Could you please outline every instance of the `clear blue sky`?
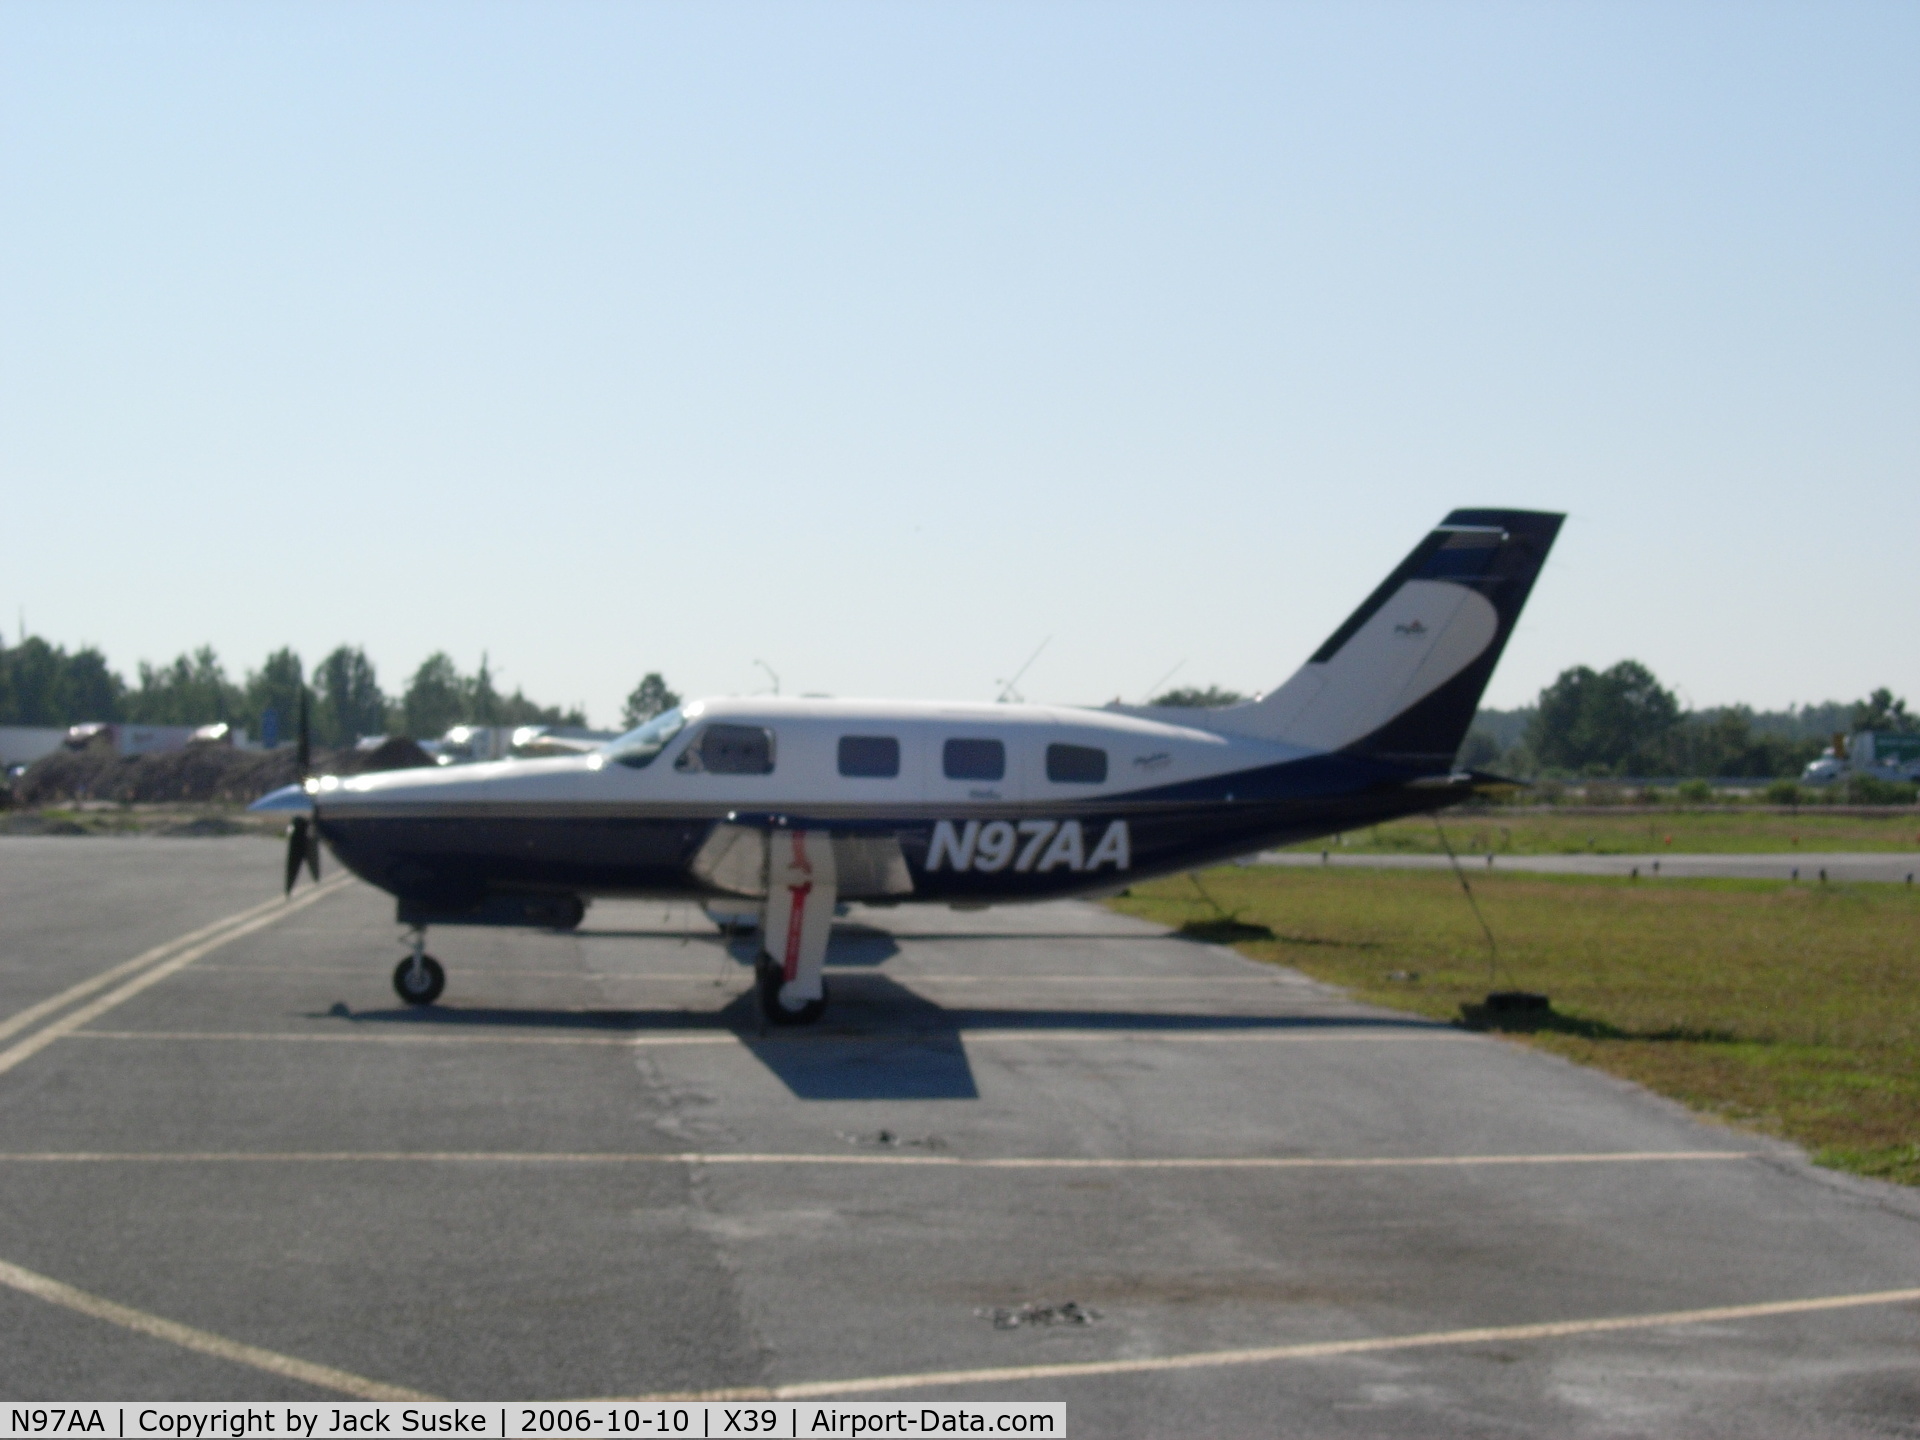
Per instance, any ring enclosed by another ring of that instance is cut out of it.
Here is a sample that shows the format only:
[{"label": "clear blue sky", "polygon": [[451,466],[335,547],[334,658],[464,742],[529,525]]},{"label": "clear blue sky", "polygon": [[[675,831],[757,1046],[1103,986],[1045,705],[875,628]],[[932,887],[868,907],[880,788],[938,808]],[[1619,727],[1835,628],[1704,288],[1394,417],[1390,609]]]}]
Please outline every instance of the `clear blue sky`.
[{"label": "clear blue sky", "polygon": [[984,698],[1048,635],[1022,689],[1035,700],[1137,699],[1161,675],[1257,690],[1281,681],[1447,508],[1487,504],[1567,509],[1572,519],[1487,698],[1522,704],[1566,665],[1639,657],[1694,705],[1847,699],[1886,683],[1920,702],[1915,581],[1920,529],[1920,6],[1832,4],[91,5],[66,1],[0,7],[0,624],[101,647],[123,669],[210,642],[237,673],[289,642],[311,661],[342,640],[366,645],[390,691],[434,647],[607,721],[645,669],[691,694],[759,689],[766,660],[791,692]]}]

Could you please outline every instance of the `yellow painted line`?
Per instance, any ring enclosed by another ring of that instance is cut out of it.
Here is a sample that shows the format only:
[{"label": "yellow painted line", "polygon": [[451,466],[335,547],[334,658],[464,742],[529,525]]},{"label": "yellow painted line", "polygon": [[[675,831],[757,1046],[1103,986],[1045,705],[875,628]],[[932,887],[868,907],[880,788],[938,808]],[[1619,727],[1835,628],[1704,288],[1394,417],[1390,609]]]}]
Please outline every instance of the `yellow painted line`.
[{"label": "yellow painted line", "polygon": [[243,922],[282,904],[281,900],[272,900],[229,916],[152,948],[131,959],[102,972],[24,1010],[0,1023],[0,1040],[4,1040],[55,1012],[150,964],[157,963],[172,953],[229,926]]},{"label": "yellow painted line", "polygon": [[436,1398],[417,1391],[380,1382],[229,1339],[114,1302],[0,1260],[0,1285],[76,1312],[200,1353],[257,1369],[321,1389],[366,1400],[389,1401],[427,1401]]},{"label": "yellow painted line", "polygon": [[851,977],[866,973],[877,973],[902,984],[929,983],[968,985],[1064,984],[1069,985],[1109,985],[1128,984],[1216,986],[1223,985],[1300,986],[1303,982],[1279,976],[1251,975],[1144,976],[1091,973],[1082,975],[980,974],[957,975],[916,973],[908,970],[891,970],[878,967],[830,967],[827,973]]},{"label": "yellow painted line", "polygon": [[[470,1033],[256,1032],[68,1030],[68,1039],[167,1042],[225,1042],[519,1045],[645,1047],[742,1044],[746,1041],[797,1044],[843,1041],[905,1043],[962,1040],[969,1044],[1027,1041],[1057,1043],[1160,1041],[1183,1043],[1302,1043],[1421,1042],[1472,1043],[1477,1037],[1436,1025],[1432,1030],[1302,1034],[1272,1030],[1205,1032],[1145,1030],[946,1030],[838,1035],[819,1031],[746,1036],[727,1030],[691,1034],[586,1036],[568,1035],[503,1035]],[[398,1022],[410,1029],[431,1027],[434,1022]]]},{"label": "yellow painted line", "polygon": [[[1306,988],[1313,984],[1276,976],[1136,976],[1101,974],[1077,975],[963,975],[923,974],[877,967],[828,965],[825,972],[831,977],[851,979],[875,974],[899,984],[986,985],[1185,985],[1204,987],[1233,985]],[[462,968],[465,973],[484,979],[543,979],[657,983],[680,982],[714,983],[716,972],[629,972],[598,970],[491,969],[476,965]],[[366,965],[274,965],[210,965],[196,967],[196,974],[243,974],[266,975],[305,974],[351,976],[378,972]],[[737,973],[724,971],[720,979],[738,981],[744,993],[752,972],[742,965]]]},{"label": "yellow painted line", "polygon": [[566,1164],[686,1164],[760,1166],[886,1166],[1010,1170],[1296,1170],[1575,1165],[1730,1161],[1754,1158],[1759,1152],[1710,1150],[1671,1152],[1585,1152],[1547,1154],[1390,1157],[974,1157],[859,1153],[359,1151],[272,1152],[92,1152],[84,1151],[0,1152],[0,1163],[53,1164],[397,1163]]},{"label": "yellow painted line", "polygon": [[938,1387],[1012,1383],[1203,1369],[1464,1345],[1541,1340],[1688,1325],[1707,1324],[1907,1303],[1920,1301],[1920,1288],[1884,1291],[1640,1315],[1457,1330],[1126,1359],[925,1372],[633,1398],[642,1403],[665,1400],[803,1399]]},{"label": "yellow painted line", "polygon": [[[1116,1041],[1162,1041],[1176,1043],[1339,1043],[1420,1042],[1473,1043],[1479,1038],[1443,1025],[1402,1029],[1357,1030],[1322,1033],[1317,1026],[1281,1023],[1269,1028],[1236,1028],[1195,1030],[1145,1029],[1028,1030],[1016,1027],[990,1030],[963,1030],[958,1033],[969,1043],[1012,1041],[1045,1041],[1051,1043],[1074,1043]],[[1298,1033],[1311,1028],[1316,1033]]]},{"label": "yellow painted line", "polygon": [[299,897],[258,908],[247,917],[217,930],[214,934],[154,965],[118,987],[35,1032],[0,1052],[0,1073],[5,1073],[51,1044],[153,986],[199,958],[247,934],[265,928],[349,884],[350,877],[343,876],[307,891]]}]

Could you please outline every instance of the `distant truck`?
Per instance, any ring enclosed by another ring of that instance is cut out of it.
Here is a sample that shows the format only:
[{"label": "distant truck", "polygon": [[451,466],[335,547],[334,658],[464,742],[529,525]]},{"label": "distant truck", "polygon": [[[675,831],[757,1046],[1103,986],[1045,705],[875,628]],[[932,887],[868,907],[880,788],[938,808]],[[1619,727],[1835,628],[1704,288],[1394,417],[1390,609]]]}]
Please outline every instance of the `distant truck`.
[{"label": "distant truck", "polygon": [[245,749],[253,749],[244,732],[224,723],[195,726],[172,726],[111,722],[90,722],[70,727],[65,733],[64,744],[69,749],[82,750],[96,744],[107,744],[123,757],[182,750],[193,744],[219,744]]},{"label": "distant truck", "polygon": [[422,748],[428,751],[439,765],[472,763],[511,758],[587,753],[617,736],[616,732],[600,732],[580,728],[542,725],[517,727],[461,725],[453,727],[438,741],[422,742]]},{"label": "distant truck", "polygon": [[1851,735],[1837,734],[1821,756],[1807,765],[1801,776],[1803,783],[1825,784],[1853,775],[1898,782],[1920,780],[1920,733],[1881,731],[1858,731]]},{"label": "distant truck", "polygon": [[0,768],[9,771],[32,763],[60,748],[65,738],[66,730],[58,727],[0,726]]}]

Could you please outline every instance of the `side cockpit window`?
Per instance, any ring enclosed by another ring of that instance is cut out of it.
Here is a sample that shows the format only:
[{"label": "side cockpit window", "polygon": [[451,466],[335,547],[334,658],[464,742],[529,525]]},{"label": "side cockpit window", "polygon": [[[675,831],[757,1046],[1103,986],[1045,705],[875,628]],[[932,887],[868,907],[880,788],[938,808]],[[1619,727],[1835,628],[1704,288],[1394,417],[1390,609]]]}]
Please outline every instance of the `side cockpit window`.
[{"label": "side cockpit window", "polygon": [[682,711],[676,708],[656,716],[639,727],[608,743],[605,752],[608,758],[632,768],[645,768],[684,727],[687,721]]},{"label": "side cockpit window", "polygon": [[896,778],[900,772],[900,744],[896,737],[845,735],[838,740],[837,764],[839,775],[857,778]]},{"label": "side cockpit window", "polygon": [[773,731],[763,727],[716,723],[707,726],[676,762],[676,768],[717,774],[760,775],[773,773],[775,763],[775,747]]},{"label": "side cockpit window", "polygon": [[955,780],[1000,781],[1005,777],[1006,760],[1004,743],[996,739],[955,738],[945,741],[942,754],[943,772],[946,778]]},{"label": "side cockpit window", "polygon": [[1049,781],[1057,783],[1100,784],[1106,782],[1108,770],[1108,756],[1104,749],[1077,745],[1056,743],[1048,745],[1046,753],[1046,770]]}]

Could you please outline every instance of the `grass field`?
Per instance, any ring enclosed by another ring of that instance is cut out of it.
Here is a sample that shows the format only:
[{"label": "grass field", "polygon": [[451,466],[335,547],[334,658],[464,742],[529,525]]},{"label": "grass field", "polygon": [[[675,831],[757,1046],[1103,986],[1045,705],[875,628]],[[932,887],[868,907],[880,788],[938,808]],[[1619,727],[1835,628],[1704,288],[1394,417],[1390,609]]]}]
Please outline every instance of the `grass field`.
[{"label": "grass field", "polygon": [[[1795,851],[1900,851],[1920,853],[1920,813],[1908,807],[1889,807],[1885,813],[1792,813],[1752,807],[1725,806],[1622,811],[1586,810],[1570,813],[1546,807],[1492,807],[1455,809],[1440,816],[1449,841],[1459,853],[1561,854],[1566,853],[1783,853]],[[1342,844],[1354,852],[1439,853],[1441,846],[1431,817],[1392,822],[1294,848],[1314,851]]]},{"label": "grass field", "polygon": [[1457,1022],[1492,989],[1520,988],[1550,995],[1552,1013],[1516,1038],[1646,1085],[1714,1117],[1796,1141],[1824,1165],[1920,1185],[1920,894],[1903,885],[1801,886],[1762,881],[1627,881],[1613,878],[1474,874],[1473,891],[1500,947],[1497,983],[1489,976],[1487,941],[1449,873],[1225,868],[1138,885],[1112,905],[1345,987],[1359,998]]}]

